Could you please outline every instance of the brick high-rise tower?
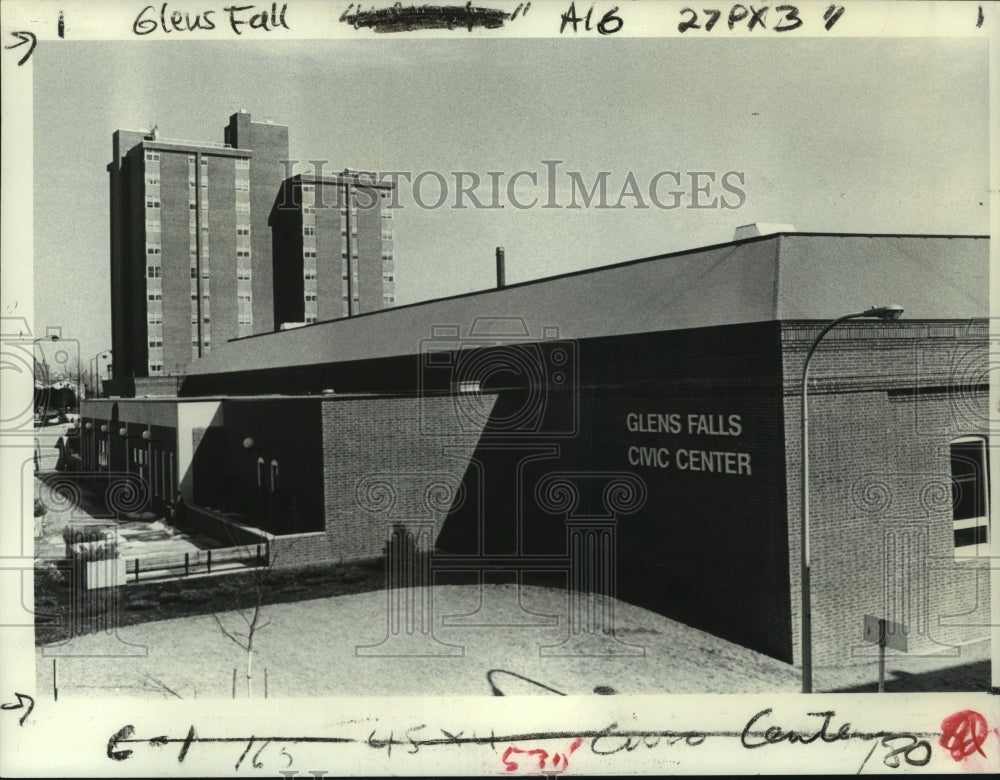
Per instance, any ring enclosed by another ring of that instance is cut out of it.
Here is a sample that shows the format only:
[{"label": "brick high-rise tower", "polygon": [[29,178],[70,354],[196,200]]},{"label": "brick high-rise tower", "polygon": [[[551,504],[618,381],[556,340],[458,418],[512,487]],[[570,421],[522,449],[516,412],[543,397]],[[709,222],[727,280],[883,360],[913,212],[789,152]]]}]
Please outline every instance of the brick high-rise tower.
[{"label": "brick high-rise tower", "polygon": [[224,144],[160,138],[158,132],[116,131],[113,137],[113,160],[108,167],[110,178],[111,288],[113,370],[116,379],[184,374],[189,363],[228,339],[274,330],[273,241],[268,219],[287,172],[283,161],[288,158],[288,127],[252,121],[249,113],[234,114],[224,132]]}]

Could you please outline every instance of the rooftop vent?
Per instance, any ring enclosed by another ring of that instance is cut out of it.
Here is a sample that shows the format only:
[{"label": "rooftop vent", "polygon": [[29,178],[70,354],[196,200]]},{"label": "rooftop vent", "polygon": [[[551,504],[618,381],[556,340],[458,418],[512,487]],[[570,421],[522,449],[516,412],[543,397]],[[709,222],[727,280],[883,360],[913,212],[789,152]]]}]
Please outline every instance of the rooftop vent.
[{"label": "rooftop vent", "polygon": [[794,226],[790,224],[768,223],[752,223],[750,224],[737,227],[735,231],[733,240],[741,240],[749,238],[786,232],[796,232]]}]

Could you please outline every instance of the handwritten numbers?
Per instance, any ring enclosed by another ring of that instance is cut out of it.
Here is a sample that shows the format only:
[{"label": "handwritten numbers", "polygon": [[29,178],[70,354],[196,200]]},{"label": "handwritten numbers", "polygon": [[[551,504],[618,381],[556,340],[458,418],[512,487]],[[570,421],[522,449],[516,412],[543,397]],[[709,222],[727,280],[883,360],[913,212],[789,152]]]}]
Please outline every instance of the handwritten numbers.
[{"label": "handwritten numbers", "polygon": [[[551,754],[547,751],[539,748],[528,750],[510,746],[505,750],[501,757],[506,772],[516,772],[520,767],[519,763],[510,758],[514,755],[521,754],[537,761],[537,770],[547,775],[557,774],[565,771],[569,765],[569,758],[583,743],[583,738],[576,738],[565,753],[557,753]],[[534,766],[524,766],[525,770],[534,771]],[[546,763],[551,763],[551,769],[547,768]]]},{"label": "handwritten numbers", "polygon": [[779,5],[774,10],[782,15],[783,21],[773,28],[777,32],[783,32],[793,30],[803,25],[803,21],[798,15],[798,9],[792,5]]},{"label": "handwritten numbers", "polygon": [[[770,6],[758,6],[737,3],[730,6],[726,15],[728,30],[734,30],[738,25],[745,26],[747,31],[768,30],[770,20],[772,31],[781,33],[798,29],[805,24],[798,7],[790,4],[777,5],[772,10]],[[724,9],[704,8],[700,11],[704,18],[703,24],[699,18],[699,12],[691,7],[686,7],[680,10],[681,19],[678,24],[678,32],[684,33],[690,30],[704,30],[710,33],[724,13]],[[824,14],[826,30],[830,30],[844,13],[845,7],[830,5]]]},{"label": "handwritten numbers", "polygon": [[29,44],[27,51],[16,65],[21,66],[29,59],[37,45],[37,38],[34,33],[26,31],[15,31],[10,33],[19,40],[18,42],[4,47],[6,49],[13,49],[18,48],[26,44]]},{"label": "handwritten numbers", "polygon": [[[904,761],[908,766],[925,766],[930,762],[932,755],[931,745],[925,740],[919,739],[913,735],[908,734],[904,735],[889,735],[883,738],[881,744],[890,750],[883,758],[884,765],[892,769],[898,769]],[[901,747],[895,747],[890,743],[899,739],[910,740]]]},{"label": "handwritten numbers", "polygon": [[[592,24],[592,20],[595,6],[591,5],[584,17],[578,15],[575,6],[575,2],[571,2],[569,8],[561,16],[560,35],[564,32],[568,24],[572,26],[573,34],[578,32],[578,25],[582,23],[585,31],[589,32],[595,28]],[[616,33],[621,30],[624,25],[624,20],[618,15],[619,7],[615,6],[602,15],[596,26],[596,31],[601,35],[608,35]]]}]

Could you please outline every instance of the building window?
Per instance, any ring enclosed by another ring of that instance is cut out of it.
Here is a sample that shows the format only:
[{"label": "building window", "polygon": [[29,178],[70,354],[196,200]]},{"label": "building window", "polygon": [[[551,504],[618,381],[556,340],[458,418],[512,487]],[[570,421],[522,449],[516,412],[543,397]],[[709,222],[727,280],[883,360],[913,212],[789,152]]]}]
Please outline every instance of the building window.
[{"label": "building window", "polygon": [[988,506],[988,468],[986,439],[979,437],[963,437],[950,443],[950,465],[951,469],[954,545],[957,554],[973,555],[987,554],[989,515]]},{"label": "building window", "polygon": [[250,165],[249,159],[245,158],[237,158],[235,162],[235,167],[238,169],[249,169]]},{"label": "building window", "polygon": [[154,151],[145,151],[145,159],[151,161],[159,161],[160,157],[159,153]]},{"label": "building window", "polygon": [[147,254],[152,255],[157,255],[161,253],[161,247],[156,245],[147,245]]},{"label": "building window", "polygon": [[265,460],[261,457],[258,457],[257,464],[257,484],[258,488],[262,490],[264,486]]},{"label": "building window", "polygon": [[270,488],[272,493],[277,491],[279,486],[279,466],[277,460],[272,460],[270,464]]},{"label": "building window", "polygon": [[147,274],[148,278],[160,278],[162,271],[162,267],[158,265],[154,266],[147,266]]},{"label": "building window", "polygon": [[311,226],[303,226],[303,235],[315,235],[315,227]]},{"label": "building window", "polygon": [[162,293],[152,293],[147,296],[148,301],[162,301]]},{"label": "building window", "polygon": [[245,281],[249,281],[251,278],[251,269],[237,269],[237,280]]}]

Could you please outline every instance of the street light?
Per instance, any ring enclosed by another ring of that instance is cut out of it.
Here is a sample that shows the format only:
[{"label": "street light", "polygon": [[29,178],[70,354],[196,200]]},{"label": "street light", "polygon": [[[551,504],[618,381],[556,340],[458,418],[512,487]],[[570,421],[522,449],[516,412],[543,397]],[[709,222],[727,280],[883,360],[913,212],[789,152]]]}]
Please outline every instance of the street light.
[{"label": "street light", "polygon": [[94,366],[91,372],[94,384],[95,396],[100,396],[101,394],[98,388],[100,380],[99,371],[99,359],[103,357],[110,357],[112,354],[112,350],[108,349],[99,351],[94,357],[90,359],[88,366]]},{"label": "street light", "polygon": [[900,305],[886,305],[839,317],[824,327],[814,340],[807,353],[802,374],[802,420],[801,424],[802,458],[801,580],[802,616],[801,644],[802,648],[802,693],[812,693],[811,601],[810,584],[809,486],[808,411],[808,376],[811,359],[820,342],[829,331],[839,324],[851,319],[872,318],[886,321],[899,319],[904,310]]},{"label": "street light", "polygon": [[[43,392],[44,403],[41,424],[45,425],[48,409],[49,396],[51,392],[50,384],[49,367],[43,351],[41,352],[42,358],[42,364],[44,368],[44,382],[46,387]],[[47,335],[34,339],[32,343],[32,348],[40,342],[45,341],[57,342],[61,336],[57,333],[47,333]]]}]

